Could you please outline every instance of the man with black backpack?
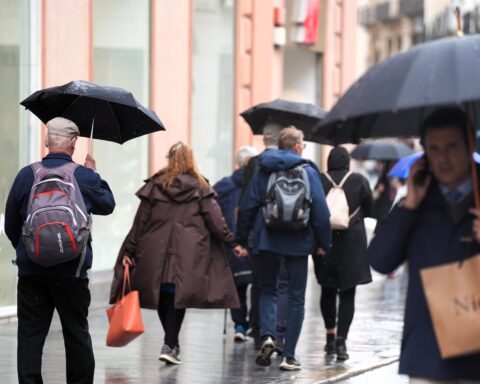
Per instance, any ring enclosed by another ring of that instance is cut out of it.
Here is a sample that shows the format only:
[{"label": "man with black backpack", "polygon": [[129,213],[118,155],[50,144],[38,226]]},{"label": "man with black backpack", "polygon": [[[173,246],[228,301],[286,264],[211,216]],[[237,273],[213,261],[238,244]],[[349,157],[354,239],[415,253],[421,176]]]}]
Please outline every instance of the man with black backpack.
[{"label": "man with black backpack", "polygon": [[275,349],[276,330],[277,294],[277,280],[280,262],[283,258],[287,270],[289,298],[287,327],[282,361],[279,368],[283,370],[301,370],[301,364],[295,356],[295,349],[301,331],[304,315],[304,305],[308,266],[308,255],[319,252],[324,253],[330,248],[331,236],[328,211],[318,169],[314,164],[301,157],[304,146],[302,132],[293,127],[282,129],[279,140],[279,149],[264,152],[258,159],[259,170],[254,175],[240,204],[237,225],[237,241],[242,245],[247,246],[249,233],[253,231],[255,249],[251,250],[257,259],[260,278],[260,331],[262,339],[262,345],[256,359],[257,365],[268,366],[271,362],[271,355]]},{"label": "man with black backpack", "polygon": [[95,364],[87,318],[90,299],[87,271],[92,265],[92,252],[90,232],[91,226],[90,214],[109,215],[115,207],[114,197],[108,185],[96,172],[94,159],[88,154],[84,166],[74,163],[72,159],[79,130],[75,123],[65,118],[57,117],[48,122],[45,143],[49,150],[48,155],[40,162],[25,167],[18,173],[8,196],[5,213],[5,232],[16,250],[16,264],[18,268],[17,306],[18,326],[17,368],[19,383],[41,383],[42,350],[48,333],[54,310],[58,312],[61,321],[65,344],[67,369],[67,383],[93,383],[94,368]]}]

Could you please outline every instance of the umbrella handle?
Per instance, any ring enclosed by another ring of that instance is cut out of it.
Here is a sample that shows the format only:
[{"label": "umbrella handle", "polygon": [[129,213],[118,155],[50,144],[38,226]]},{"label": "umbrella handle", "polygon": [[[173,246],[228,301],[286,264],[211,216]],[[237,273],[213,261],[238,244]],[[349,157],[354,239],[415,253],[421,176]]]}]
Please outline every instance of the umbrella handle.
[{"label": "umbrella handle", "polygon": [[[466,103],[465,107],[467,123],[468,150],[471,155],[472,156],[475,151],[475,144],[474,131],[475,133],[472,117],[472,111],[470,103]],[[474,195],[475,208],[480,210],[480,198],[478,181],[478,177],[476,167],[476,163],[472,157],[471,164],[471,170],[473,187]]]},{"label": "umbrella handle", "polygon": [[92,154],[93,140],[94,122],[94,118],[92,119],[91,132],[89,140],[89,148],[88,153],[91,157]]}]

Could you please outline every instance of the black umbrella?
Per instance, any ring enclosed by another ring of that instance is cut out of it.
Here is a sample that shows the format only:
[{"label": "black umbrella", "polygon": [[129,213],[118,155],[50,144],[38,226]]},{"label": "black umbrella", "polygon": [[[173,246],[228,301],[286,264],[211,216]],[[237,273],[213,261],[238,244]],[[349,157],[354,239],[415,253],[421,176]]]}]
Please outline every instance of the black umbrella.
[{"label": "black umbrella", "polygon": [[[80,136],[91,137],[93,131],[93,138],[116,142],[122,144],[131,139],[157,131],[166,130],[156,113],[142,106],[131,93],[121,88],[99,85],[80,80],[70,82],[64,85],[48,88],[35,92],[20,103],[32,112],[45,123],[57,116],[64,117],[75,122],[80,129]],[[93,121],[95,125],[95,130],[93,127]]]},{"label": "black umbrella", "polygon": [[352,158],[359,160],[373,160],[384,161],[397,160],[413,153],[412,149],[407,145],[403,143],[383,140],[377,140],[359,144],[351,153]]},{"label": "black umbrella", "polygon": [[327,144],[358,143],[361,138],[380,137],[418,136],[417,130],[424,118],[436,107],[446,105],[460,105],[466,102],[471,102],[475,116],[480,116],[480,72],[477,67],[480,62],[480,34],[460,38],[452,37],[418,45],[407,51],[397,54],[374,66],[349,88],[316,129],[314,141]]},{"label": "black umbrella", "polygon": [[259,104],[245,111],[240,114],[250,126],[254,134],[262,134],[263,127],[269,122],[277,123],[285,126],[290,125],[295,125],[298,129],[302,130],[305,136],[305,140],[311,140],[314,127],[323,119],[326,114],[324,110],[312,104],[296,102],[280,99],[272,100],[274,101]]}]

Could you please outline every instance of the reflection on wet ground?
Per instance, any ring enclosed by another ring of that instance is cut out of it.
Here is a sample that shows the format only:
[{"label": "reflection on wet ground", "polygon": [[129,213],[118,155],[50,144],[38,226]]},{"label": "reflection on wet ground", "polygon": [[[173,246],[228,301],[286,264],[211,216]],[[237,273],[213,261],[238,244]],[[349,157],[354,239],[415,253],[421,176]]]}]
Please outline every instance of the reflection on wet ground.
[{"label": "reflection on wet ground", "polygon": [[[105,341],[107,322],[104,309],[97,306],[108,293],[108,289],[95,292],[96,305],[90,315],[90,327],[93,339],[96,361],[95,383],[122,384],[145,383],[196,383],[200,384],[231,383],[291,383],[302,384],[328,382],[325,380],[345,378],[396,361],[398,357],[402,323],[405,286],[405,278],[390,280],[376,274],[373,284],[358,287],[355,318],[347,342],[350,358],[347,362],[340,364],[326,359],[323,350],[325,339],[323,324],[319,309],[320,289],[311,270],[307,291],[305,323],[297,350],[303,369],[299,373],[283,372],[278,369],[280,357],[273,357],[272,366],[265,368],[257,367],[254,362],[253,340],[239,344],[233,343],[233,325],[229,318],[226,338],[223,333],[224,310],[188,310],[181,334],[181,355],[183,366],[166,366],[157,359],[163,342],[163,333],[155,311],[143,311],[146,333],[124,348],[106,348]],[[63,342],[59,320],[55,319],[46,343],[43,369],[45,382],[50,384],[65,383],[65,364]],[[16,323],[0,325],[0,374],[2,384],[16,383]],[[393,383],[397,376],[390,366],[386,371]]]}]

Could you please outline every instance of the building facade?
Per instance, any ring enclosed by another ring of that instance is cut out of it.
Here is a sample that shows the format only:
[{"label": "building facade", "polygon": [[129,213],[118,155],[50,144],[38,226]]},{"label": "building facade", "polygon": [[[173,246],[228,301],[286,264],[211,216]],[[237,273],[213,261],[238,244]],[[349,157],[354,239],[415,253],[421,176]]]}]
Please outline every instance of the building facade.
[{"label": "building facade", "polygon": [[[94,259],[93,271],[111,270],[122,240],[130,228],[138,203],[134,195],[144,179],[165,165],[167,149],[180,139],[192,145],[201,170],[212,183],[232,172],[235,149],[246,144],[261,146],[261,138],[253,136],[238,114],[253,105],[279,97],[315,103],[328,109],[356,77],[354,43],[357,20],[356,1],[346,0],[22,0],[16,1],[0,0],[0,135],[0,314],[15,310],[16,268],[12,263],[14,252],[3,230],[5,202],[13,179],[20,168],[41,158],[46,152],[43,142],[45,129],[34,115],[20,107],[19,102],[36,90],[80,79],[129,89],[142,104],[154,110],[168,129],[121,145],[95,140],[93,147],[99,173],[108,181],[116,197],[117,206],[113,215],[106,217],[94,217],[93,237]],[[79,138],[74,160],[83,163],[87,150],[87,139]],[[322,154],[320,146],[309,144],[308,154],[321,162]]]}]

